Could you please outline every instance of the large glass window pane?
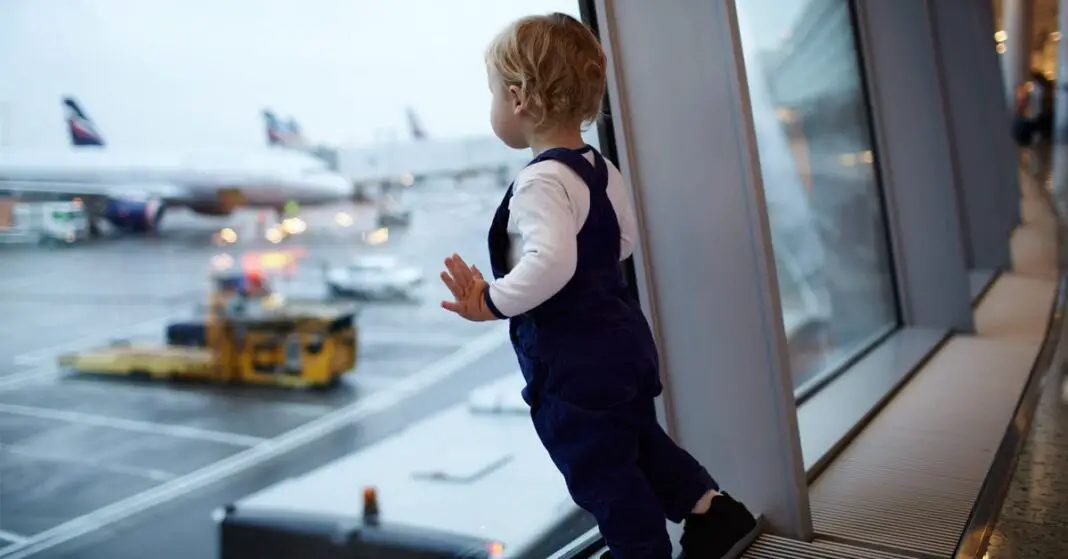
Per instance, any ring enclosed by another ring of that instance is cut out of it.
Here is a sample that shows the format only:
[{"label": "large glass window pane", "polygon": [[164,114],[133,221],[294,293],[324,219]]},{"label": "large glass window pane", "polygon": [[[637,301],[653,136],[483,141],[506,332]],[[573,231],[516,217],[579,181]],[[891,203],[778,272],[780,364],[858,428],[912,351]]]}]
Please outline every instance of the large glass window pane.
[{"label": "large glass window pane", "polygon": [[[508,184],[531,154],[509,149],[492,134],[484,51],[502,27],[521,16],[558,11],[580,17],[578,0],[503,1],[499,0],[81,0],[59,4],[14,0],[0,2],[0,433],[0,554],[31,547],[38,552],[68,537],[85,557],[204,557],[216,552],[217,526],[206,521],[212,509],[355,452],[362,473],[283,500],[297,507],[358,507],[364,486],[380,486],[383,523],[493,539],[541,558],[590,527],[538,441],[518,393],[522,380],[503,322],[469,323],[439,307],[449,295],[437,274],[453,251],[488,273],[487,229]],[[131,513],[131,519],[83,535],[84,521],[97,522],[104,507]],[[585,138],[597,146],[598,130],[592,126]],[[167,383],[174,375],[191,377],[190,382]],[[140,513],[167,500],[167,508]]]},{"label": "large glass window pane", "polygon": [[783,310],[795,384],[803,392],[896,323],[896,308],[883,213],[875,169],[869,122],[849,3],[845,0],[810,0],[784,3],[773,0],[747,0],[737,3],[737,8]]}]

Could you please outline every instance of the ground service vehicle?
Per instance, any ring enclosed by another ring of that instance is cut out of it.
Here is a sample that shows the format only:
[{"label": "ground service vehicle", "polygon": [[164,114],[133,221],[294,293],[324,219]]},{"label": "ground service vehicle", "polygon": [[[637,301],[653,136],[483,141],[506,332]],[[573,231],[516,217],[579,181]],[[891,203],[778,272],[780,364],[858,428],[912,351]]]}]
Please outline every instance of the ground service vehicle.
[{"label": "ground service vehicle", "polygon": [[401,226],[406,226],[410,224],[412,215],[412,211],[401,203],[397,197],[388,194],[381,197],[378,206],[378,224],[380,227]]},{"label": "ground service vehicle", "polygon": [[160,379],[168,378],[299,387],[316,387],[333,385],[355,366],[357,355],[356,309],[353,305],[315,301],[288,301],[271,294],[259,279],[241,272],[216,275],[208,315],[204,321],[173,324],[168,328],[168,344],[164,346],[140,345],[121,343],[108,347],[62,355],[59,359],[59,366],[79,372],[139,376]]},{"label": "ground service vehicle", "polygon": [[88,219],[82,203],[70,201],[20,201],[9,198],[0,200],[0,242],[34,242],[42,244],[69,244],[86,239],[88,235]]},{"label": "ground service vehicle", "polygon": [[366,502],[364,515],[347,519],[318,515],[280,515],[269,512],[240,510],[233,506],[226,507],[223,511],[225,526],[221,555],[222,559],[259,559],[265,557],[299,557],[303,559],[336,559],[362,557],[388,559],[496,559],[502,556],[497,552],[499,543],[432,530],[416,529],[380,522],[374,513],[368,515]]},{"label": "ground service vehicle", "polygon": [[338,297],[347,297],[364,300],[410,299],[423,282],[423,272],[416,267],[401,265],[394,257],[385,255],[357,257],[348,265],[329,268],[325,272],[327,288],[331,295]]},{"label": "ground service vehicle", "polygon": [[373,558],[377,559],[442,558],[545,559],[594,526],[593,519],[574,504],[561,477],[540,444],[529,417],[529,409],[519,396],[524,377],[517,371],[472,393],[468,400],[415,423],[391,437],[302,475],[282,482],[220,509],[215,516],[218,523],[222,559],[249,559],[265,557],[298,557],[305,559]]}]

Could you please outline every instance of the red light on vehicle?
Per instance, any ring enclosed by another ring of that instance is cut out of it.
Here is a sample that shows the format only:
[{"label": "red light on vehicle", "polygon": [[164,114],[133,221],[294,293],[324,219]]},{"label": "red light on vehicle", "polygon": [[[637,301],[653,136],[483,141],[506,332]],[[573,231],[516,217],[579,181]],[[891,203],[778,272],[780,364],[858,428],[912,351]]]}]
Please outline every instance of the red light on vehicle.
[{"label": "red light on vehicle", "polygon": [[503,556],[504,548],[503,543],[499,542],[493,542],[488,545],[488,550],[491,557],[495,559]]},{"label": "red light on vehicle", "polygon": [[365,523],[376,523],[378,518],[379,510],[377,492],[374,487],[365,487],[363,493],[363,514]]}]

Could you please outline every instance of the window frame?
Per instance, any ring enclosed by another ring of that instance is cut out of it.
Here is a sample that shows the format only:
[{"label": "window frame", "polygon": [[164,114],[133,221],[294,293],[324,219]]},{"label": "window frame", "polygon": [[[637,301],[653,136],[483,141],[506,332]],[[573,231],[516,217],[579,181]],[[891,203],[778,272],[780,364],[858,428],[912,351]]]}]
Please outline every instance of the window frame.
[{"label": "window frame", "polygon": [[846,0],[850,30],[850,41],[853,47],[858,75],[859,88],[866,126],[866,135],[872,154],[872,174],[874,185],[874,195],[878,203],[881,222],[878,228],[884,242],[884,254],[894,316],[893,321],[872,332],[866,341],[849,353],[841,356],[813,378],[795,387],[794,392],[798,407],[806,402],[863,359],[904,326],[898,280],[897,263],[893,248],[893,241],[886,189],[884,183],[884,170],[881,166],[881,154],[875,133],[875,122],[868,71],[864,63],[864,46],[859,33],[860,25],[857,11],[856,0]]},{"label": "window frame", "polygon": [[[600,148],[599,150],[605,158],[617,167],[621,165],[616,139],[615,129],[612,123],[612,112],[608,88],[606,89],[601,108],[600,118],[596,126]],[[597,15],[595,0],[577,0],[581,19],[595,34],[600,40],[601,36]],[[621,263],[624,279],[631,297],[640,304],[636,267],[633,256],[629,256]]]}]

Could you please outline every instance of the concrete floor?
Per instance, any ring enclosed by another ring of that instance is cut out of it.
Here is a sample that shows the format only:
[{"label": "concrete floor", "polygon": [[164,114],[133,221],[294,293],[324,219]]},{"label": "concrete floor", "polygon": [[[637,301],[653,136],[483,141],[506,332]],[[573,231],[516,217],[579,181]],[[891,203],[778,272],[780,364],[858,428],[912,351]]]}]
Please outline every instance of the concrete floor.
[{"label": "concrete floor", "polygon": [[1051,373],[1047,379],[1037,408],[1029,437],[1020,455],[1013,481],[1001,510],[985,557],[991,559],[1068,558],[1068,377],[1063,370]]},{"label": "concrete floor", "polygon": [[[336,391],[314,392],[153,383],[60,374],[54,363],[62,352],[97,346],[116,339],[161,340],[166,323],[191,313],[206,297],[209,259],[225,249],[212,245],[212,235],[222,226],[249,229],[250,214],[224,220],[199,218],[180,212],[165,216],[160,238],[121,238],[56,249],[2,246],[0,284],[0,396],[0,557],[120,557],[194,558],[215,556],[212,509],[389,435],[415,419],[454,402],[474,386],[516,370],[505,336],[494,337],[492,326],[466,323],[441,310],[437,302],[447,294],[436,278],[443,257],[456,250],[485,267],[485,228],[501,190],[476,183],[461,190],[449,185],[428,185],[406,195],[415,212],[410,230],[393,232],[387,245],[370,248],[359,241],[366,224],[343,228],[333,225],[334,207],[307,211],[308,232],[286,245],[302,247],[309,263],[279,290],[303,295],[322,292],[321,270],[310,262],[343,262],[360,253],[385,250],[423,269],[428,277],[416,303],[369,304],[360,315],[361,351],[359,366]],[[451,368],[433,384],[419,375],[432,366]],[[279,247],[253,241],[226,250],[273,250]],[[466,358],[448,360],[462,349]]]},{"label": "concrete floor", "polygon": [[[1068,557],[1068,367],[1063,365],[1047,373],[1028,436],[1017,462],[1014,476],[999,514],[984,559],[1039,559]],[[1068,247],[1047,242],[1029,255],[1017,254],[1025,239],[1014,239],[1014,261],[1018,267],[1025,267],[1050,277],[1057,277],[1068,260]],[[1025,196],[1021,206],[1022,219],[1034,229],[1056,229],[1058,224],[1043,190],[1037,189],[1025,177],[1021,177]],[[1059,352],[1068,347],[1068,329],[1062,326]],[[1066,232],[1060,224],[1062,240]]]}]

